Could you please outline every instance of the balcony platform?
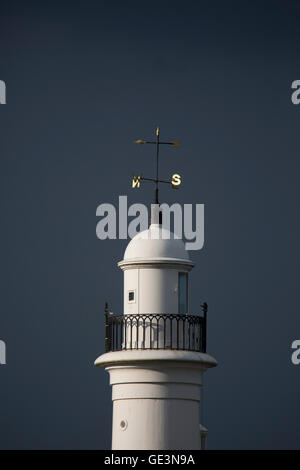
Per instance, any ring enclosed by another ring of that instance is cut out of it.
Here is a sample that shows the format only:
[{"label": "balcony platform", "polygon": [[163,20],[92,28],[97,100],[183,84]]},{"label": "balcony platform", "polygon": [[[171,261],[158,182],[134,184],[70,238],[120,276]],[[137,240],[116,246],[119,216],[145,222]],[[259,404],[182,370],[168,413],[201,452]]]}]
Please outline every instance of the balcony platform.
[{"label": "balcony platform", "polygon": [[194,365],[203,367],[205,369],[217,366],[217,360],[208,354],[200,352],[179,350],[166,350],[162,349],[158,350],[152,349],[154,350],[127,350],[108,352],[98,357],[94,363],[96,366],[107,367],[111,365],[118,365],[127,363],[154,362],[158,361],[160,362],[187,362]]}]

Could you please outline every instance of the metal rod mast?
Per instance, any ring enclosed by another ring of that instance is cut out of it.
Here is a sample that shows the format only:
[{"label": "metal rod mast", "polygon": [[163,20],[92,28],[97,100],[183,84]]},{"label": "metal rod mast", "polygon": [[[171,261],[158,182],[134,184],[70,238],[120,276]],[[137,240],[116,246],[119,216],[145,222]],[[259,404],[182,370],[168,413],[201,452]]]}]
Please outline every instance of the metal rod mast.
[{"label": "metal rod mast", "polygon": [[158,171],[159,153],[159,127],[157,127],[156,132],[157,139],[156,140],[156,177],[155,194],[154,203],[157,204],[159,204],[158,197]]},{"label": "metal rod mast", "polygon": [[135,176],[133,174],[133,187],[140,187],[140,181],[143,180],[148,181],[152,181],[155,183],[155,187],[154,204],[159,204],[158,192],[159,190],[159,183],[164,183],[171,184],[173,188],[177,188],[180,183],[180,175],[174,174],[171,181],[159,179],[159,149],[160,145],[170,145],[176,147],[180,146],[180,142],[176,141],[168,142],[160,142],[160,130],[158,126],[156,129],[156,140],[150,141],[139,139],[134,142],[139,145],[146,144],[152,144],[156,145],[156,174],[155,178],[146,178],[141,175]]}]

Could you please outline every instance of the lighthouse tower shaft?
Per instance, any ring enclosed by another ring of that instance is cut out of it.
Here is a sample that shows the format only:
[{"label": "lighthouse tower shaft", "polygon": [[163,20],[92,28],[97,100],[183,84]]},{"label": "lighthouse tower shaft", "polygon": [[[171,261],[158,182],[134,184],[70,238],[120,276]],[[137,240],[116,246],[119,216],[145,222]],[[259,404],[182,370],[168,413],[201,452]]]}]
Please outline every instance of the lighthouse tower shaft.
[{"label": "lighthouse tower shaft", "polygon": [[189,310],[189,277],[193,264],[190,260],[183,242],[152,219],[149,229],[137,235],[129,244],[125,252],[124,259],[118,264],[124,273],[124,315],[111,315],[106,312],[106,352],[95,361],[95,365],[103,367],[109,372],[112,389],[113,415],[112,449],[149,449],[168,450],[201,449],[201,427],[199,421],[200,390],[203,373],[209,368],[217,365],[216,360],[206,353],[206,307],[203,315],[190,315]]}]

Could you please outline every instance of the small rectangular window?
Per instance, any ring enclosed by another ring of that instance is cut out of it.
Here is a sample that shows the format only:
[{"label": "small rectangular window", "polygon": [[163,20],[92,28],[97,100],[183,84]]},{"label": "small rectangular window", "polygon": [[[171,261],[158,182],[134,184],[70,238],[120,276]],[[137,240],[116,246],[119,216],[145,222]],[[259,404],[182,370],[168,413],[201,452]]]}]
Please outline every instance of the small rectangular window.
[{"label": "small rectangular window", "polygon": [[134,296],[135,298],[134,293],[134,291],[129,291],[128,296],[128,300],[129,302],[133,302],[134,300]]}]

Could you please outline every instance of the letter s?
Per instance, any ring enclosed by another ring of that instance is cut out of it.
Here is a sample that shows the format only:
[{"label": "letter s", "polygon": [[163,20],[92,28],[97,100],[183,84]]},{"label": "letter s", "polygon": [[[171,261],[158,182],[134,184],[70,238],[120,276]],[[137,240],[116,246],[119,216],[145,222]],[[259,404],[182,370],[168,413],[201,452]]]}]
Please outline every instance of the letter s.
[{"label": "letter s", "polygon": [[181,183],[181,176],[178,174],[173,174],[172,177],[172,182],[171,180],[172,187],[176,187],[180,185]]}]

